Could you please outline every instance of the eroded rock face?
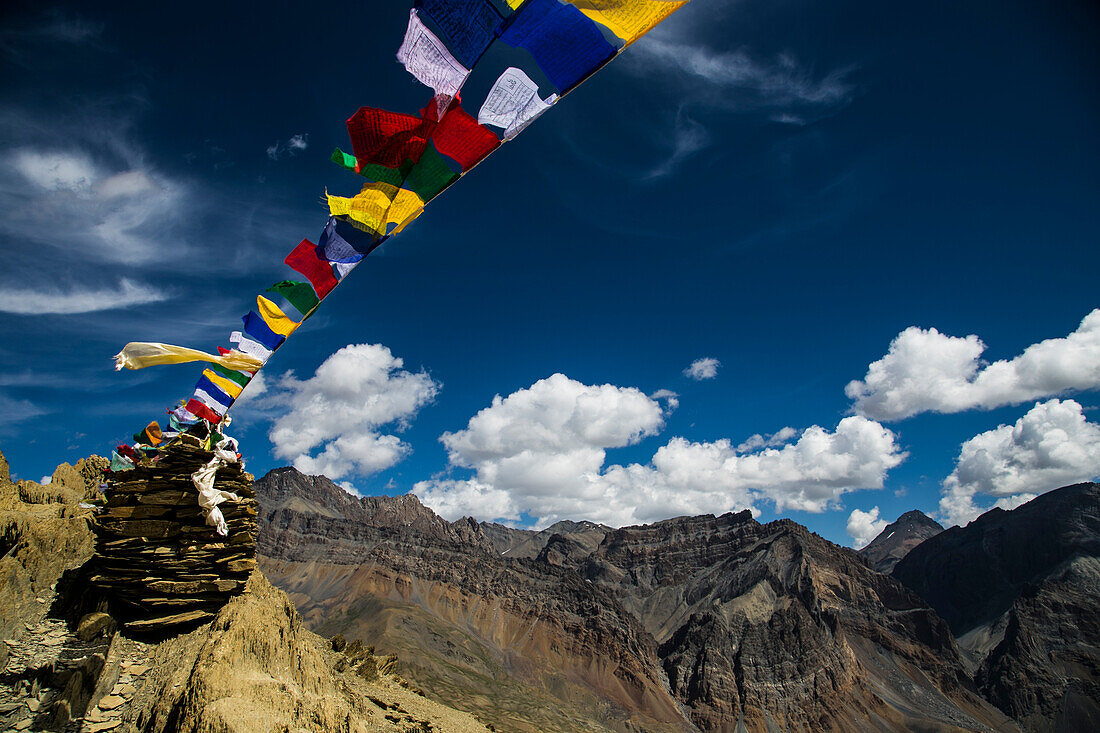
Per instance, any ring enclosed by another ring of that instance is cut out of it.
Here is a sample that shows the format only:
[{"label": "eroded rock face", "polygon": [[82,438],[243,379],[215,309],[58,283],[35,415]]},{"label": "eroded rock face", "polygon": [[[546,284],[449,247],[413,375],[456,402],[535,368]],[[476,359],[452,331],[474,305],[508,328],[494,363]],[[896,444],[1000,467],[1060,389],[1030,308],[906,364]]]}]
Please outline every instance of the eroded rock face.
[{"label": "eroded rock face", "polygon": [[[41,485],[31,481],[11,481],[6,460],[0,454],[0,590],[0,635],[8,639],[22,621],[45,611],[45,599],[52,598],[53,588],[65,571],[78,567],[91,557],[93,548],[92,509],[79,506],[80,499],[89,491],[95,492],[98,481],[68,485]],[[0,666],[7,652],[0,647]]]},{"label": "eroded rock face", "polygon": [[860,555],[864,556],[877,571],[889,574],[895,565],[917,545],[943,531],[943,526],[920,511],[913,510],[901,515],[895,522],[890,524],[870,543],[858,551]]},{"label": "eroded rock face", "polygon": [[1006,721],[965,687],[967,678],[949,629],[921,600],[894,581],[867,568],[853,552],[829,543],[788,519],[761,525],[746,513],[684,518],[612,531],[583,570],[596,583],[616,588],[620,599],[656,639],[671,689],[691,710],[692,720],[703,730],[731,730],[741,721],[752,731],[776,726],[790,730],[885,728],[906,730],[924,726],[947,725],[976,730],[1000,728]]},{"label": "eroded rock face", "polygon": [[[261,508],[260,565],[292,598],[314,628],[388,646],[406,661],[408,672],[425,691],[458,707],[476,709],[501,730],[691,730],[775,729],[810,730],[1014,729],[1010,721],[968,689],[972,685],[947,626],[919,598],[892,579],[870,569],[853,551],[837,547],[788,520],[761,525],[747,513],[685,518],[616,530],[598,528],[603,537],[589,548],[568,529],[539,539],[536,557],[511,559],[500,548],[529,546],[534,536],[497,531],[467,520],[447,524],[410,497],[355,500],[326,480],[282,468],[256,483]],[[553,705],[573,718],[544,712]]]},{"label": "eroded rock face", "polygon": [[991,510],[965,527],[954,527],[918,546],[895,567],[893,574],[921,595],[951,624],[978,667],[977,680],[982,694],[1030,730],[1100,730],[1100,620],[1100,485],[1089,483],[1051,491],[1012,511]]}]

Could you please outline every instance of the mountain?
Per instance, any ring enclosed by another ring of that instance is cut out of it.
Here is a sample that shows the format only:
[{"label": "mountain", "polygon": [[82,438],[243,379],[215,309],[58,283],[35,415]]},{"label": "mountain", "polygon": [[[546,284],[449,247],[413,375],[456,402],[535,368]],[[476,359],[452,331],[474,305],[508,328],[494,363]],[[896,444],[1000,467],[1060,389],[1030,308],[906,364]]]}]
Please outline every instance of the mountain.
[{"label": "mountain", "polygon": [[540,531],[527,530],[509,527],[495,523],[481,522],[480,527],[500,554],[513,558],[536,558],[556,534],[581,551],[589,553],[595,550],[611,528],[606,526],[586,521],[577,522],[569,520],[562,520]]},{"label": "mountain", "polygon": [[870,543],[858,552],[870,562],[872,567],[880,572],[889,574],[897,563],[916,546],[925,540],[942,532],[944,528],[937,522],[920,511],[914,510],[901,515],[894,523],[889,525]]},{"label": "mountain", "polygon": [[984,695],[1030,730],[1100,730],[1100,484],[1084,483],[1051,491],[1011,511],[993,509],[964,527],[953,527],[915,547],[893,570],[893,575],[925,599],[947,621],[977,668],[976,679]]},{"label": "mountain", "polygon": [[645,526],[614,529],[576,522],[537,534],[465,519],[447,523],[410,496],[355,499],[323,477],[306,477],[292,469],[277,469],[258,481],[260,566],[276,585],[286,590],[314,631],[359,639],[400,657],[400,670],[434,699],[471,712],[503,731],[863,730],[1015,730],[1013,723],[971,691],[973,683],[947,625],[913,593],[891,578],[871,570],[853,551],[832,544],[789,520],[760,524],[747,513],[680,518]]}]

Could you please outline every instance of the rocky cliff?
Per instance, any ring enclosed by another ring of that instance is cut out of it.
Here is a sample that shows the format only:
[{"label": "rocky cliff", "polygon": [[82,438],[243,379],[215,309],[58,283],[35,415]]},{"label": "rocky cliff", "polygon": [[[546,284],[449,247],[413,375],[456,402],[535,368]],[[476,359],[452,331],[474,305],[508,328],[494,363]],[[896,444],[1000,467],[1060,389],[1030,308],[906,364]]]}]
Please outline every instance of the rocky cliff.
[{"label": "rocky cliff", "polygon": [[864,556],[876,571],[889,574],[897,563],[915,547],[925,540],[943,532],[943,526],[920,511],[913,510],[902,514],[895,522],[890,524],[870,543],[858,551],[860,555]]},{"label": "rocky cliff", "polygon": [[893,575],[926,599],[951,626],[978,669],[976,678],[984,695],[1031,730],[1100,730],[1100,584],[1100,484],[1086,483],[1051,491],[1011,511],[993,509],[965,527],[954,527],[918,545],[894,568]]},{"label": "rocky cliff", "polygon": [[[355,499],[322,478],[282,468],[258,481],[260,566],[292,598],[314,629],[369,640],[407,660],[405,670],[430,696],[476,712],[502,730],[864,730],[1009,730],[1015,726],[970,689],[973,685],[946,624],[916,596],[889,577],[874,572],[852,551],[835,546],[789,520],[759,525],[747,514],[685,518],[618,530],[579,524],[542,535],[462,520],[448,524],[410,497]],[[511,558],[508,549],[521,548],[525,557]]]}]

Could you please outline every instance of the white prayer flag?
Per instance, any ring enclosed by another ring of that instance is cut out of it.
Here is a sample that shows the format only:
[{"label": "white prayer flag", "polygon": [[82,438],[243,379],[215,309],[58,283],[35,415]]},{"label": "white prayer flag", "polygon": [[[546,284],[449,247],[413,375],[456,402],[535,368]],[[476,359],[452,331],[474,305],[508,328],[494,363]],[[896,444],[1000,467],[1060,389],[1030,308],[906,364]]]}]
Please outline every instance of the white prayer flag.
[{"label": "white prayer flag", "polygon": [[557,95],[552,94],[545,102],[538,95],[538,85],[521,70],[515,67],[510,67],[501,74],[490,90],[478,114],[478,124],[488,124],[505,129],[505,139],[511,139],[546,110],[556,101]]},{"label": "white prayer flag", "polygon": [[397,58],[411,75],[434,90],[437,95],[445,96],[448,102],[457,95],[470,71],[455,59],[440,39],[433,34],[419,19],[416,9],[412,9],[404,41],[397,53]]}]

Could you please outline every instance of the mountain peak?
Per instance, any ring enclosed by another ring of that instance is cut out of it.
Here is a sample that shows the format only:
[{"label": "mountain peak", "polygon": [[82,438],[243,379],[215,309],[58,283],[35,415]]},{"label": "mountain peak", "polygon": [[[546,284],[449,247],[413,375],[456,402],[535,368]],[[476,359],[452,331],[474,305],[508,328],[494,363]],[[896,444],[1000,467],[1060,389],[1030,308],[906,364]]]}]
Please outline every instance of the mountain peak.
[{"label": "mountain peak", "polygon": [[859,551],[879,573],[890,573],[895,565],[916,546],[945,530],[940,524],[919,510],[910,510],[901,515],[896,521],[890,524],[870,543]]}]

